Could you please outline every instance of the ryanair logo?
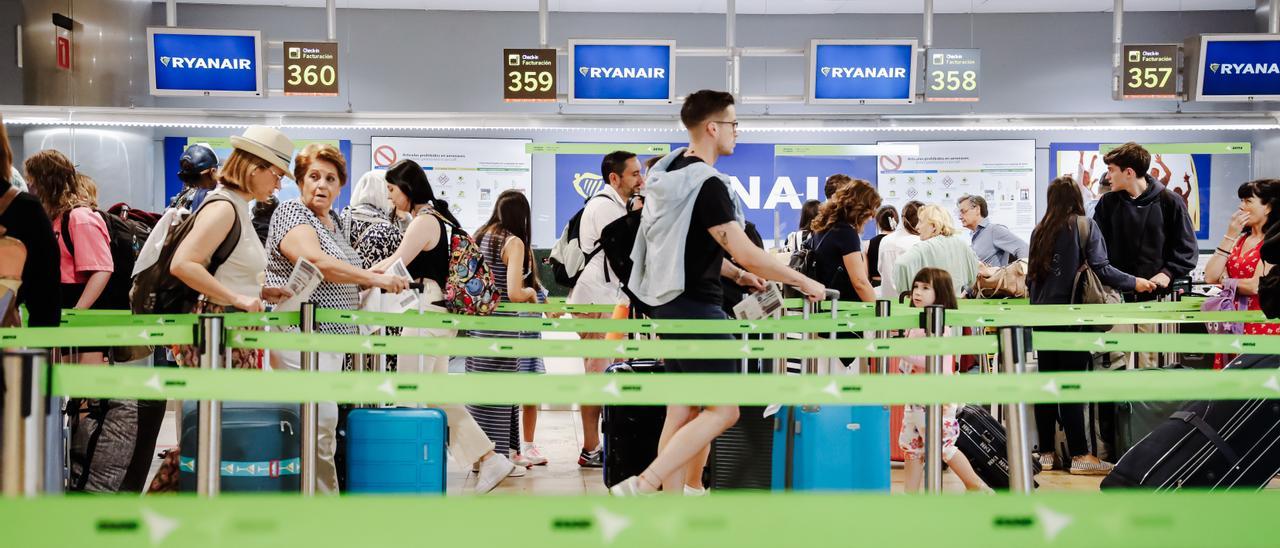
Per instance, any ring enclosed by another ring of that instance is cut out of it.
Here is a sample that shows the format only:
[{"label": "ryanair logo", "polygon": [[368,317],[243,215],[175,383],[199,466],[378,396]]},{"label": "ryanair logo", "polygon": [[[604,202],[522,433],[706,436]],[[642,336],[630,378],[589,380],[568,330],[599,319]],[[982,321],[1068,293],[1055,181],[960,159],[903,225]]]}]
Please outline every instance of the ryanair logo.
[{"label": "ryanair logo", "polygon": [[176,57],[162,56],[159,61],[165,66],[170,68],[235,70],[252,70],[252,60],[245,58],[218,58]]},{"label": "ryanair logo", "polygon": [[1241,75],[1264,74],[1280,74],[1280,66],[1275,63],[1212,63],[1208,67],[1212,73],[1223,75]]},{"label": "ryanair logo", "polygon": [[875,78],[906,78],[907,69],[903,67],[833,67],[825,66],[820,68],[820,71],[824,77],[849,79],[850,78],[866,79]]},{"label": "ryanair logo", "polygon": [[605,183],[603,177],[600,175],[588,172],[575,173],[572,184],[574,189],[584,200],[594,195],[602,189]]},{"label": "ryanair logo", "polygon": [[593,67],[581,66],[577,69],[581,75],[588,78],[597,79],[605,78],[606,79],[661,79],[666,78],[666,69],[657,67]]}]

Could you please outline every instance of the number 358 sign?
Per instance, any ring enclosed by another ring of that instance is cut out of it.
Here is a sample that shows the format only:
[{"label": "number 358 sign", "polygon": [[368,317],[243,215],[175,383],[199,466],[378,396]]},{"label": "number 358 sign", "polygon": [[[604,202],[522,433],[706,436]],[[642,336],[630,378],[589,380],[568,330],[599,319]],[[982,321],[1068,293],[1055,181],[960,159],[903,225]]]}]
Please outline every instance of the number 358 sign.
[{"label": "number 358 sign", "polygon": [[509,102],[555,102],[557,98],[556,75],[556,49],[504,49],[502,68],[504,91],[504,101]]},{"label": "number 358 sign", "polygon": [[285,42],[283,46],[284,56],[284,95],[289,96],[339,96],[338,71],[338,44],[334,42]]},{"label": "number 358 sign", "polygon": [[979,49],[927,49],[925,101],[978,102],[980,95],[980,85],[981,58]]}]

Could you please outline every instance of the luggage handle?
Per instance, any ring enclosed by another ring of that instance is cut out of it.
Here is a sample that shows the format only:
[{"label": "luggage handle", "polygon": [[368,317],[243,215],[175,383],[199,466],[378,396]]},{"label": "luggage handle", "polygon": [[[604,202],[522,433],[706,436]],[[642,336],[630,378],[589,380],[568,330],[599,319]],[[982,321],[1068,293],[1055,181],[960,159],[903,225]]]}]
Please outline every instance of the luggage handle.
[{"label": "luggage handle", "polygon": [[1230,465],[1232,469],[1238,468],[1240,463],[1240,459],[1238,455],[1213,427],[1206,422],[1197,413],[1190,411],[1179,411],[1174,413],[1170,417],[1171,420],[1178,420],[1193,426],[1199,431],[1230,461]]}]

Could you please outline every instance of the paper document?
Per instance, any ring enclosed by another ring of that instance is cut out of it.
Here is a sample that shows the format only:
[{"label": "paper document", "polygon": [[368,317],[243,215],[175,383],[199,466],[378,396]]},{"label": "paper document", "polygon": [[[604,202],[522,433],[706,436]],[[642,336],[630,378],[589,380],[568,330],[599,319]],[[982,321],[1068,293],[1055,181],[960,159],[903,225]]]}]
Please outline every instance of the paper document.
[{"label": "paper document", "polygon": [[303,258],[299,258],[284,287],[291,292],[292,296],[273,310],[278,312],[299,310],[301,303],[308,301],[314,291],[323,280],[323,275],[315,265]]},{"label": "paper document", "polygon": [[[411,289],[395,294],[382,293],[381,312],[402,313],[409,311],[417,311],[419,302],[419,296],[417,291]],[[386,272],[387,274],[408,279],[412,279],[402,259],[398,259]]]},{"label": "paper document", "polygon": [[778,285],[771,283],[766,290],[745,296],[741,302],[734,307],[735,318],[742,320],[758,320],[775,316],[782,310],[782,296]]}]

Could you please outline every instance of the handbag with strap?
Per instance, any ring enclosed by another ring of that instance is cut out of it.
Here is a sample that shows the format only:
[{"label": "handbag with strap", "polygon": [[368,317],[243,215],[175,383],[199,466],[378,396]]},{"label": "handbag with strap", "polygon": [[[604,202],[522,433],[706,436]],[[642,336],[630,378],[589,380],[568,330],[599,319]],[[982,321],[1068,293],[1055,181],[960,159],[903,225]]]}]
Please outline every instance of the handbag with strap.
[{"label": "handbag with strap", "polygon": [[1026,259],[1020,259],[1004,267],[996,268],[987,276],[978,276],[974,286],[974,293],[976,298],[988,299],[993,298],[1022,298],[1027,296],[1027,288],[1026,279],[1028,267]]},{"label": "handbag with strap", "polygon": [[[1123,297],[1119,291],[1103,283],[1089,264],[1086,250],[1091,230],[1090,220],[1082,216],[1076,216],[1077,238],[1079,249],[1080,265],[1074,277],[1071,304],[1114,304],[1123,302]],[[1083,327],[1087,330],[1100,331],[1109,331],[1112,325],[1091,325]]]},{"label": "handbag with strap", "polygon": [[[17,296],[27,256],[26,244],[15,238],[6,236],[7,227],[0,225],[0,327],[21,327],[21,319],[18,312]],[[17,187],[11,185],[6,192],[0,195],[0,216],[4,213],[20,192]]]}]

